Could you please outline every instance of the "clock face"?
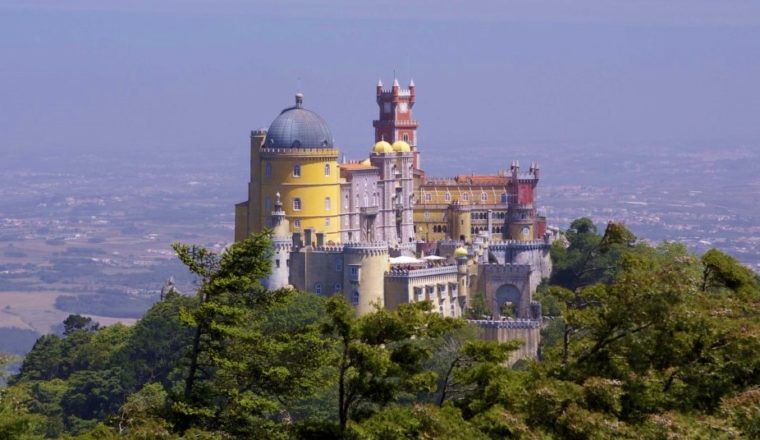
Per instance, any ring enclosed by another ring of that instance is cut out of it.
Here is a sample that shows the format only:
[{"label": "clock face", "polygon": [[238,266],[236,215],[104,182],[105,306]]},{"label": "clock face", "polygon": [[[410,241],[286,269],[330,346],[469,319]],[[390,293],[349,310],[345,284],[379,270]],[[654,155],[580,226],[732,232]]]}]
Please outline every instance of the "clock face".
[{"label": "clock face", "polygon": [[400,102],[398,109],[399,107],[399,112],[404,113],[406,113],[408,109],[407,104],[408,103],[403,102],[401,104]]},{"label": "clock face", "polygon": [[527,227],[523,227],[523,229],[521,231],[522,236],[524,237],[528,237],[530,232],[530,229]]}]

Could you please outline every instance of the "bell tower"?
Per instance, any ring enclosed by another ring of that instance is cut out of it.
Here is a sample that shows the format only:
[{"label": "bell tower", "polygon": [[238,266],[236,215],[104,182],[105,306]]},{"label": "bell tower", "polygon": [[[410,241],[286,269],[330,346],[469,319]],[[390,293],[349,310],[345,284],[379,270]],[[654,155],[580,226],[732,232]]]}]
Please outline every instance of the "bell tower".
[{"label": "bell tower", "polygon": [[416,87],[413,80],[410,81],[408,88],[402,90],[397,79],[394,79],[392,87],[384,90],[382,82],[378,81],[376,89],[376,101],[379,107],[379,119],[372,121],[375,129],[375,143],[383,140],[392,144],[398,141],[403,141],[410,145],[413,155],[413,165],[415,169],[420,169],[419,153],[417,149],[417,137],[416,130],[418,126],[418,122],[412,118],[412,111],[416,98]]}]

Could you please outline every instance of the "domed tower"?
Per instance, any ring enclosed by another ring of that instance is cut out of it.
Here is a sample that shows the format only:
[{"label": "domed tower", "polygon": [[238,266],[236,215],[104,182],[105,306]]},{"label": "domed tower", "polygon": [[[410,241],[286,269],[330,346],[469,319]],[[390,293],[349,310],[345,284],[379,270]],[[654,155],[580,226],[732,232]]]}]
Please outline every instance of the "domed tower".
[{"label": "domed tower", "polygon": [[274,209],[271,213],[270,217],[269,226],[272,230],[272,236],[271,238],[273,247],[272,260],[272,270],[270,276],[263,280],[262,283],[267,289],[272,290],[283,288],[289,285],[289,263],[290,253],[292,246],[292,234],[290,233],[289,222],[286,218],[281,199],[280,194],[276,192],[276,199],[274,205]]},{"label": "domed tower", "polygon": [[303,107],[303,95],[298,93],[295,100],[295,106],[284,109],[274,120],[267,130],[259,130],[252,133],[250,182],[248,201],[236,206],[236,240],[244,239],[248,234],[261,231],[267,224],[268,217],[272,211],[276,193],[281,195],[282,209],[289,224],[290,232],[301,233],[307,229],[323,234],[325,241],[339,241],[340,217],[340,200],[339,171],[337,167],[338,152],[335,148],[331,131],[325,121],[317,114]]}]

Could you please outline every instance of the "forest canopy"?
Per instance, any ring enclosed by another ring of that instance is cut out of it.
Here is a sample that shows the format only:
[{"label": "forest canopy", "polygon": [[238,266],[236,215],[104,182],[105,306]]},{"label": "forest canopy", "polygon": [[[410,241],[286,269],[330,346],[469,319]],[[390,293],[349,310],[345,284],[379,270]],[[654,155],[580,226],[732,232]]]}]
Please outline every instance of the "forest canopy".
[{"label": "forest canopy", "polygon": [[380,439],[718,438],[760,438],[760,281],[756,274],[716,248],[697,256],[676,242],[652,246],[640,241],[622,224],[610,223],[602,232],[588,219],[577,219],[551,250],[554,272],[537,293],[545,314],[539,361],[506,362],[518,343],[502,344],[481,340],[477,329],[461,319],[440,317],[426,301],[358,317],[342,296],[324,297],[288,289],[269,291],[258,281],[269,272],[271,245],[268,233],[255,235],[216,254],[203,247],[175,244],[173,250],[199,281],[197,292],[189,296],[171,292],[151,307],[134,326],[99,326],[86,317],[71,315],[64,323],[64,334],[40,336],[7,387],[0,391],[0,439],[70,438],[75,439],[317,439],[321,438]]}]

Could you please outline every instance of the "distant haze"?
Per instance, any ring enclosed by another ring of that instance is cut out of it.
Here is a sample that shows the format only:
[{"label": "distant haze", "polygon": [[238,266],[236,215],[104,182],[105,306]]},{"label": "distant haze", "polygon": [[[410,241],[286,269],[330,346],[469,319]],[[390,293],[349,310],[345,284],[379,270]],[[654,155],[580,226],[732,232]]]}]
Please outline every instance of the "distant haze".
[{"label": "distant haze", "polygon": [[394,70],[404,86],[413,76],[419,92],[414,116],[421,121],[419,140],[424,153],[466,151],[484,147],[542,144],[561,152],[565,145],[588,143],[614,145],[642,143],[747,143],[757,148],[760,132],[760,2],[696,0],[631,1],[613,0],[583,1],[452,2],[424,1],[341,2],[283,1],[264,6],[245,1],[52,1],[4,0],[0,4],[0,153],[29,151],[125,151],[146,149],[222,154],[246,148],[249,130],[267,126],[282,108],[292,105],[294,92],[303,90],[306,106],[326,118],[340,148],[352,158],[364,157],[373,139],[371,121],[377,113],[373,89],[379,77],[390,86]]}]

